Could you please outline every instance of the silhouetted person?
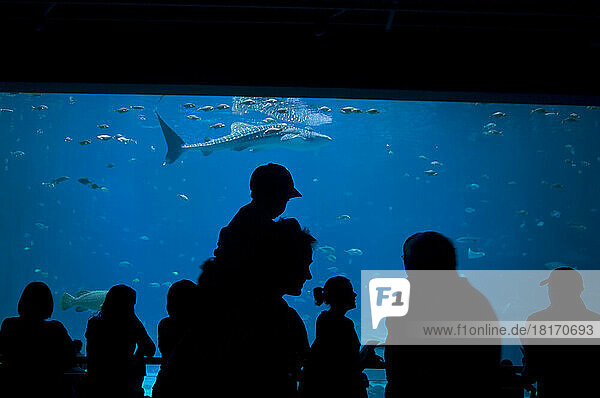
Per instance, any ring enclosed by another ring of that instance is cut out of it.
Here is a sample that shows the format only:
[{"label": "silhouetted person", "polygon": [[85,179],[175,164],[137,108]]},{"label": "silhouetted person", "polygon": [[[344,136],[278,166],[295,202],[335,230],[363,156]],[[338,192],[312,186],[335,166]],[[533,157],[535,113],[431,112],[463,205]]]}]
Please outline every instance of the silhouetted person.
[{"label": "silhouetted person", "polygon": [[169,289],[167,296],[167,311],[169,316],[160,321],[158,327],[158,345],[164,362],[170,355],[175,346],[181,339],[193,326],[197,296],[197,285],[193,282],[189,280],[181,280],[173,284]]},{"label": "silhouetted person", "polygon": [[2,323],[0,330],[0,354],[2,358],[2,365],[0,389],[0,396],[15,397],[49,396],[72,397],[72,389],[63,373],[75,365],[75,346],[64,326],[57,320],[49,320],[53,311],[53,300],[51,292],[47,285],[42,282],[32,282],[25,287],[18,304],[18,317],[7,318]]},{"label": "silhouetted person", "polygon": [[529,391],[531,393],[535,393],[535,388],[520,374],[518,374],[513,365],[512,361],[506,359],[501,361],[499,372],[500,396],[502,398],[523,398],[525,390]]},{"label": "silhouetted person", "polygon": [[[535,342],[533,336],[522,338],[525,355],[523,375],[533,383],[537,381],[538,398],[547,398],[571,396],[576,397],[586,397],[597,394],[596,380],[598,375],[598,368],[597,362],[600,355],[600,346],[592,344],[592,340],[580,339],[541,339]],[[583,279],[578,271],[570,267],[559,267],[551,272],[549,278],[539,283],[541,287],[547,284],[550,304],[547,308],[529,316],[526,322],[541,321],[556,325],[568,322],[583,322],[600,321],[600,315],[589,310],[581,298],[581,294],[584,288]],[[599,342],[596,338],[594,343]]]},{"label": "silhouetted person", "polygon": [[343,397],[352,398],[367,397],[366,389],[367,385],[363,384],[362,369],[360,358],[360,342],[354,327],[354,323],[345,316],[346,312],[356,307],[355,300],[357,296],[349,280],[341,275],[328,279],[323,288],[319,287],[313,289],[315,304],[320,305],[324,303],[329,305],[331,309],[323,311],[318,317],[316,324],[316,336],[304,367],[301,388],[304,397],[308,398],[317,397]]},{"label": "silhouetted person", "polygon": [[270,163],[256,168],[250,177],[250,185],[252,201],[240,209],[227,226],[220,231],[218,245],[214,253],[219,272],[227,273],[231,270],[237,273],[245,273],[252,274],[252,267],[257,265],[264,257],[261,245],[272,241],[274,223],[273,219],[281,215],[285,210],[288,201],[292,198],[302,196],[294,186],[292,176],[285,167],[277,164]]},{"label": "silhouetted person", "polygon": [[193,282],[189,280],[180,280],[171,286],[167,294],[167,311],[169,316],[160,321],[158,327],[158,344],[162,359],[161,367],[155,383],[153,387],[153,397],[158,397],[162,395],[161,387],[166,364],[176,346],[193,328],[198,316],[197,308],[198,302],[198,286]]},{"label": "silhouetted person", "polygon": [[88,362],[88,392],[94,397],[125,397],[130,398],[143,396],[142,382],[145,375],[145,367],[144,358],[150,357],[154,355],[156,348],[134,311],[136,300],[136,291],[129,287],[124,285],[115,285],[108,291],[100,312],[88,321],[86,333]]},{"label": "silhouetted person", "polygon": [[309,268],[312,261],[314,239],[307,230],[302,230],[297,220],[290,218],[277,221],[274,227],[276,234],[263,256],[262,268],[254,272],[258,285],[248,285],[245,291],[249,293],[249,297],[242,300],[227,334],[230,338],[224,358],[225,368],[229,368],[231,377],[240,383],[231,390],[232,396],[263,396],[283,398],[297,396],[297,384],[300,374],[300,369],[308,351],[309,347],[305,325],[295,310],[286,304],[283,295],[300,296],[305,281],[312,278]]},{"label": "silhouetted person", "polygon": [[[424,322],[449,322],[474,321],[497,322],[497,318],[488,300],[464,278],[456,273],[456,258],[454,246],[446,237],[436,232],[416,233],[408,238],[403,247],[403,259],[411,287],[409,312],[403,317],[385,319],[388,333],[385,350],[386,374],[388,382],[386,389],[386,398],[441,397],[459,396],[464,397],[495,397],[498,393],[498,371],[500,360],[500,338],[493,340],[494,345],[452,345],[457,341],[439,342],[435,345],[420,345],[421,335],[413,336],[414,326]],[[405,340],[407,336],[414,339]]]}]

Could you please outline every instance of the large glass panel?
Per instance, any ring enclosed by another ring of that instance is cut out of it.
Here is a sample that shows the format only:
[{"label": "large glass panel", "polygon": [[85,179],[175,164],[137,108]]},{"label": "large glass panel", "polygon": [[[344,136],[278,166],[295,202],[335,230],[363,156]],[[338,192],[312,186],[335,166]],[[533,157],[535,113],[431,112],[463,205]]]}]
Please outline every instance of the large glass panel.
[{"label": "large glass panel", "polygon": [[[315,319],[324,308],[314,306],[311,291],[333,275],[347,275],[358,293],[361,269],[402,269],[402,244],[413,232],[437,230],[455,241],[459,269],[551,269],[563,265],[595,270],[600,253],[596,238],[599,222],[600,108],[591,106],[357,99],[158,95],[1,93],[0,98],[0,130],[2,134],[0,218],[0,317],[12,316],[24,285],[38,279],[51,286],[56,304],[53,317],[64,323],[73,338],[82,339],[94,306],[62,299],[65,292],[75,297],[78,291],[106,290],[120,282],[134,287],[138,295],[136,311],[155,342],[158,321],[166,315],[165,300],[169,285],[180,279],[197,280],[200,264],[213,253],[219,232],[242,205],[250,202],[249,179],[255,167],[273,161],[289,168],[302,198],[291,199],[283,216],[297,218],[318,240],[311,269],[314,278],[306,283],[300,297],[285,297],[305,321],[310,340],[314,339]],[[199,150],[190,149],[164,163],[167,146],[156,112],[187,144],[204,143]],[[239,136],[270,128],[272,137],[242,143]],[[520,352],[507,350],[505,355],[519,364]],[[348,313],[359,330],[359,308]],[[237,132],[228,143],[220,144],[214,139]],[[289,140],[281,140],[281,129],[287,130]],[[254,295],[252,285],[243,294]]]}]

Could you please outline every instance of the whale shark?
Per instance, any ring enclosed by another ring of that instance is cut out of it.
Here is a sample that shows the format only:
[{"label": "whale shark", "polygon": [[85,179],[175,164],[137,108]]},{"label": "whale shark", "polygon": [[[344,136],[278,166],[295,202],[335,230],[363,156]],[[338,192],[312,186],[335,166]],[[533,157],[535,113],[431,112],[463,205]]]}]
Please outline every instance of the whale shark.
[{"label": "whale shark", "polygon": [[295,127],[286,123],[278,123],[259,125],[252,125],[241,122],[234,122],[231,126],[231,133],[218,138],[208,139],[202,142],[192,143],[187,143],[172,129],[166,123],[156,111],[158,119],[167,145],[167,152],[163,165],[170,164],[176,161],[183,152],[190,150],[199,151],[206,156],[216,151],[223,150],[241,151],[245,150],[256,151],[268,148],[287,148],[297,150],[315,149],[331,141],[331,137],[316,132],[312,130]]}]

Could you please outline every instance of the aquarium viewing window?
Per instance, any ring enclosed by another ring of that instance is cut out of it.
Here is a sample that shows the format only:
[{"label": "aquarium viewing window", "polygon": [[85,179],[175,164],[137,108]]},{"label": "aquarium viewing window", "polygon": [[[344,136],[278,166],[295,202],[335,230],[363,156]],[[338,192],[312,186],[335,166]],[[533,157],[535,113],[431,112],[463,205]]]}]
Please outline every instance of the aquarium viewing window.
[{"label": "aquarium viewing window", "polygon": [[[287,166],[302,197],[291,199],[283,216],[294,217],[316,237],[311,276],[299,297],[285,297],[304,320],[311,342],[314,338],[315,320],[322,308],[314,305],[312,291],[334,275],[345,275],[359,290],[362,270],[403,270],[402,244],[414,232],[433,230],[453,239],[460,270],[549,270],[566,265],[582,270],[596,270],[600,251],[596,238],[600,217],[600,142],[599,138],[600,108],[598,104],[519,97],[511,101],[465,95],[441,96],[402,94],[402,98],[352,95],[331,98],[326,91],[299,90],[284,97],[269,89],[230,91],[207,89],[196,95],[158,90],[143,94],[49,90],[40,93],[31,88],[26,92],[0,92],[0,130],[3,140],[0,169],[1,201],[0,314],[3,318],[15,315],[17,302],[26,283],[40,280],[50,285],[55,301],[54,318],[62,321],[72,337],[84,340],[86,322],[101,303],[101,292],[123,282],[137,291],[136,312],[155,342],[158,321],[166,315],[165,300],[169,285],[181,279],[197,280],[200,264],[213,254],[220,229],[226,225],[241,206],[250,201],[249,178],[256,166],[272,162]],[[347,315],[360,327],[360,305]],[[518,351],[506,351],[515,364],[520,362]],[[82,292],[99,294],[83,301]]]}]

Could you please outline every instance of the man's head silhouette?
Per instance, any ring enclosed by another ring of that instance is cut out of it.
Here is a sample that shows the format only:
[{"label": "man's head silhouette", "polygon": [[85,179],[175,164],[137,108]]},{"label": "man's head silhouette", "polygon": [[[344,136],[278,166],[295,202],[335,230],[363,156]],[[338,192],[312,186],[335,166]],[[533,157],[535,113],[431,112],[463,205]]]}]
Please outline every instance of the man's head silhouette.
[{"label": "man's head silhouette", "polygon": [[456,256],[454,247],[450,240],[438,232],[428,231],[427,232],[417,233],[409,237],[404,244],[403,249],[404,264],[407,271],[412,270],[456,270]]},{"label": "man's head silhouette", "polygon": [[540,286],[548,285],[548,293],[552,305],[555,306],[567,305],[579,300],[582,292],[584,288],[583,283],[583,279],[580,273],[571,267],[565,267],[567,266],[554,269],[550,274],[548,278],[540,282]]},{"label": "man's head silhouette", "polygon": [[266,210],[269,215],[272,219],[282,214],[285,210],[286,205],[289,199],[302,196],[295,187],[290,172],[283,166],[271,163],[257,167],[252,174],[250,181],[251,196],[256,203]]}]

